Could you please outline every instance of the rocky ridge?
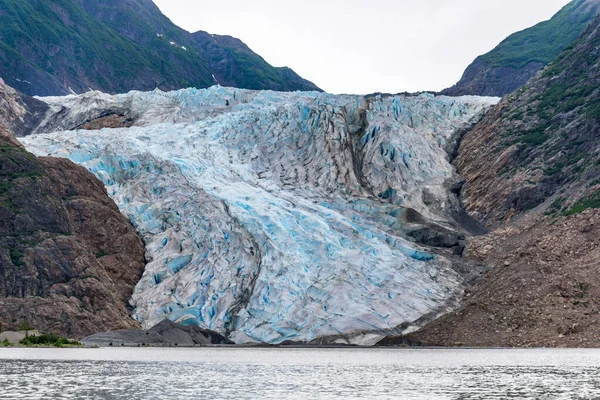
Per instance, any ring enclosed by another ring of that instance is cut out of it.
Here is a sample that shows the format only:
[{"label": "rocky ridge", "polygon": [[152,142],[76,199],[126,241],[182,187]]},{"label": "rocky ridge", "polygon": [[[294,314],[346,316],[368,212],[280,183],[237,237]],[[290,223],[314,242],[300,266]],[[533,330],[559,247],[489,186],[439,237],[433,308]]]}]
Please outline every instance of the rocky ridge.
[{"label": "rocky ridge", "polygon": [[86,170],[67,160],[33,156],[20,145],[9,128],[24,132],[40,123],[38,112],[43,108],[36,100],[22,101],[24,97],[2,83],[0,87],[0,210],[0,329],[13,329],[26,322],[43,331],[50,331],[71,337],[81,337],[100,330],[138,327],[137,323],[131,319],[128,300],[144,268],[144,247],[134,229],[109,198],[103,185]]},{"label": "rocky ridge", "polygon": [[600,73],[598,41],[600,37],[598,18],[573,45],[559,56],[557,60],[514,94],[506,98],[495,108],[488,113],[482,122],[466,135],[461,144],[456,162],[457,168],[466,181],[463,191],[463,202],[468,212],[479,220],[491,226],[508,221],[530,210],[538,208],[551,214],[576,211],[577,208],[593,202],[600,174],[600,142],[598,135],[600,124]]},{"label": "rocky ridge", "polygon": [[599,250],[600,160],[599,124],[600,84],[600,18],[597,18],[575,42],[524,87],[502,101],[463,139],[456,162],[459,171],[466,180],[462,195],[467,210],[490,228],[491,233],[470,240],[465,253],[468,258],[494,267],[479,283],[467,289],[462,306],[415,333],[403,338],[388,338],[384,343],[417,343],[440,346],[573,347],[598,347],[600,343],[597,328],[600,323]]},{"label": "rocky ridge", "polygon": [[532,27],[511,35],[490,52],[477,58],[465,71],[460,81],[452,87],[442,91],[442,94],[453,96],[463,95],[502,96],[509,94],[526,84],[529,79],[551,62],[580,35],[598,12],[600,8],[600,0],[574,0],[562,9],[548,21],[542,22]]}]

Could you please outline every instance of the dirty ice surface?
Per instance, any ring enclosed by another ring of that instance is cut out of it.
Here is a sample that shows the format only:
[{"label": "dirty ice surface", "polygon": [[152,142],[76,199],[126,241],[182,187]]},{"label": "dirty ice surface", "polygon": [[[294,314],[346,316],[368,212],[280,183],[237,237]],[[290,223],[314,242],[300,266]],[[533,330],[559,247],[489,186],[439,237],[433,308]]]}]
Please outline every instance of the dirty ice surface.
[{"label": "dirty ice surface", "polygon": [[[64,157],[86,167],[105,183],[109,194],[137,229],[146,243],[148,264],[132,298],[135,316],[147,329],[167,317],[176,322],[196,325],[226,334],[237,343],[307,342],[326,337],[343,342],[370,345],[400,326],[407,326],[423,316],[442,310],[462,289],[461,279],[447,258],[408,240],[402,227],[407,206],[443,226],[451,227],[448,208],[452,201],[447,182],[457,179],[447,152],[457,134],[479,118],[498,99],[473,97],[387,96],[366,99],[360,96],[337,96],[313,92],[284,93],[215,87],[203,90],[189,89],[172,92],[135,92],[114,96],[93,92],[77,96],[42,98],[53,107],[45,123],[45,132],[21,139],[28,149],[38,155]],[[107,114],[123,115],[135,122],[133,127],[94,131],[66,130]]]}]

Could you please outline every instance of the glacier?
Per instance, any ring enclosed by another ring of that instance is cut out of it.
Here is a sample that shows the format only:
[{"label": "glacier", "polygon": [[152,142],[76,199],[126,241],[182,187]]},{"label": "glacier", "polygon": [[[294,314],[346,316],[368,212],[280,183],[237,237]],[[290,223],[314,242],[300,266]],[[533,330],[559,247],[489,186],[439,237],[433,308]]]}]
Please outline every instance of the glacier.
[{"label": "glacier", "polygon": [[[371,345],[387,334],[414,328],[425,316],[446,312],[463,288],[464,278],[450,247],[458,246],[465,233],[460,224],[460,205],[453,191],[460,181],[448,156],[461,133],[479,119],[499,99],[476,97],[437,97],[429,94],[400,96],[378,95],[369,97],[308,92],[285,93],[217,87],[200,90],[135,92],[119,95],[91,92],[80,95],[40,98],[52,108],[38,131],[20,140],[35,155],[68,158],[92,171],[106,186],[109,194],[136,228],[146,244],[147,268],[131,299],[135,317],[147,329],[167,318],[182,324],[191,324],[222,333],[237,343],[332,342]],[[92,131],[78,129],[82,124],[109,115],[120,115],[130,120],[133,126]],[[442,245],[430,239],[438,234],[451,240]]]}]

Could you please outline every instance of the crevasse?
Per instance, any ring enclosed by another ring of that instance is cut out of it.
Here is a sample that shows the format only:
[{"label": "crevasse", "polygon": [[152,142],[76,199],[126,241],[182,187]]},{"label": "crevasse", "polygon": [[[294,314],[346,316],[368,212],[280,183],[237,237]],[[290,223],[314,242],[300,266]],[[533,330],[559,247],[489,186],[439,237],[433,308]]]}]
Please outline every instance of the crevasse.
[{"label": "crevasse", "polygon": [[[86,167],[105,183],[109,193],[146,242],[148,264],[131,300],[135,316],[147,329],[165,318],[217,331],[240,343],[310,342],[325,337],[360,344],[373,344],[380,336],[442,309],[460,292],[463,281],[443,252],[420,246],[407,238],[406,209],[411,208],[439,226],[455,230],[451,215],[454,200],[447,183],[457,179],[446,152],[452,137],[481,116],[498,99],[473,97],[395,96],[367,98],[313,93],[261,92],[215,87],[203,90],[189,89],[173,92],[135,92],[114,96],[93,92],[78,96],[43,98],[53,110],[45,121],[45,132],[21,140],[35,154],[65,157]],[[95,131],[65,130],[110,113],[125,115],[135,121],[133,127]]]}]

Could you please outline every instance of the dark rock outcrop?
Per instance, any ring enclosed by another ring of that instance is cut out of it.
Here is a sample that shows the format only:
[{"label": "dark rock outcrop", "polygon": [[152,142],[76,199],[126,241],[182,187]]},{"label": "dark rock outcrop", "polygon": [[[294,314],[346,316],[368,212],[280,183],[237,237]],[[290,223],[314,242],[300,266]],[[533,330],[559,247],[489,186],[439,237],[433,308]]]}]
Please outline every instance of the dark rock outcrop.
[{"label": "dark rock outcrop", "polygon": [[135,121],[127,116],[115,114],[112,114],[105,116],[94,119],[79,126],[74,129],[89,130],[98,130],[106,128],[127,128],[132,126]]},{"label": "dark rock outcrop", "polygon": [[583,32],[585,28],[598,12],[600,8],[600,0],[574,0],[566,6],[548,21],[542,22],[530,28],[511,35],[490,52],[477,58],[472,64],[468,66],[461,79],[456,85],[443,91],[442,94],[453,96],[470,95],[495,96],[501,97],[511,93],[521,87],[539,71],[551,62]]},{"label": "dark rock outcrop", "polygon": [[128,300],[145,267],[143,243],[131,225],[108,196],[102,183],[86,170],[67,160],[52,158],[37,158],[23,149],[6,126],[25,131],[36,118],[31,106],[22,102],[23,97],[2,83],[0,87],[0,181],[0,328],[13,329],[24,321],[40,330],[77,338],[102,330],[137,327],[138,323],[131,319]]},{"label": "dark rock outcrop", "polygon": [[122,330],[95,334],[85,338],[82,341],[85,345],[106,347],[109,346],[175,346],[188,347],[208,345],[215,345],[234,344],[220,334],[210,331],[204,330],[195,326],[185,326],[176,324],[166,319],[149,330]]}]

